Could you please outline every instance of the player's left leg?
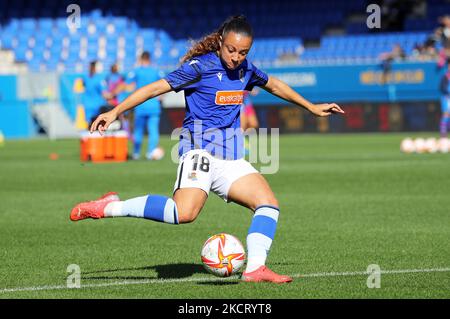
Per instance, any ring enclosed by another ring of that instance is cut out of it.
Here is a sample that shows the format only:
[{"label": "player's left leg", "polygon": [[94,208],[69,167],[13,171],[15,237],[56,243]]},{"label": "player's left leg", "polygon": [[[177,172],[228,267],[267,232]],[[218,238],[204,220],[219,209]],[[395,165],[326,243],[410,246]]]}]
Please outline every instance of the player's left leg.
[{"label": "player's left leg", "polygon": [[[220,196],[229,201],[235,202],[254,211],[254,215],[248,233],[247,240],[248,256],[246,269],[242,277],[244,281],[258,282],[263,281],[281,283],[293,281],[290,277],[281,275],[275,273],[265,266],[267,256],[272,244],[275,235],[279,213],[279,209],[278,202],[270,187],[264,177],[253,168],[250,163],[244,160],[236,160],[229,163],[223,174],[224,178],[213,185],[213,190]],[[223,180],[227,180],[232,183],[228,184]]]}]

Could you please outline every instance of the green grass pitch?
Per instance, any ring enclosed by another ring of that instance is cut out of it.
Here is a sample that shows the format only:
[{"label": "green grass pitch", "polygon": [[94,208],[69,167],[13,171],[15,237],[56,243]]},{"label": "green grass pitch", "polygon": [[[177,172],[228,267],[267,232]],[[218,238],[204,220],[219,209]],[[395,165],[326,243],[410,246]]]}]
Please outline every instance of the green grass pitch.
[{"label": "green grass pitch", "polygon": [[[398,147],[405,134],[347,134],[343,135],[284,135],[280,141],[280,168],[277,174],[266,176],[280,203],[281,209],[277,232],[267,264],[277,272],[294,275],[294,282],[285,285],[244,283],[235,278],[220,279],[203,271],[200,259],[200,247],[209,236],[219,232],[233,233],[244,242],[252,218],[249,211],[235,204],[227,204],[211,193],[202,213],[194,223],[176,226],[131,218],[88,220],[74,223],[69,220],[70,209],[78,202],[95,198],[107,191],[117,191],[123,199],[152,193],[170,195],[176,176],[176,166],[167,155],[161,162],[136,161],[116,164],[84,164],[79,161],[79,145],[77,140],[51,141],[45,140],[7,141],[0,151],[0,298],[285,298],[289,299],[318,298],[450,298],[450,154],[401,154]],[[378,264],[382,270],[380,288],[369,289],[367,285],[368,275],[364,273],[370,264]],[[69,264],[79,264],[81,272],[81,289],[66,289]],[[168,150],[175,142],[164,136],[161,144]],[[57,153],[60,159],[50,160],[49,153]]]}]

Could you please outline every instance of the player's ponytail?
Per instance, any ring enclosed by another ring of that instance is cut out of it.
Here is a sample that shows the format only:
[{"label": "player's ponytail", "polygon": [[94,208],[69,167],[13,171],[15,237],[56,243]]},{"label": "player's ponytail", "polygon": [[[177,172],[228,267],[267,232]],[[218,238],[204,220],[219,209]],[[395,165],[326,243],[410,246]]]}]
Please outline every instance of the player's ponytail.
[{"label": "player's ponytail", "polygon": [[217,52],[220,48],[221,36],[222,38],[230,32],[234,32],[240,34],[253,38],[253,32],[251,26],[244,15],[239,15],[228,18],[215,32],[209,34],[204,37],[199,41],[193,44],[187,53],[181,60],[182,63],[187,61],[195,57],[212,52]]}]

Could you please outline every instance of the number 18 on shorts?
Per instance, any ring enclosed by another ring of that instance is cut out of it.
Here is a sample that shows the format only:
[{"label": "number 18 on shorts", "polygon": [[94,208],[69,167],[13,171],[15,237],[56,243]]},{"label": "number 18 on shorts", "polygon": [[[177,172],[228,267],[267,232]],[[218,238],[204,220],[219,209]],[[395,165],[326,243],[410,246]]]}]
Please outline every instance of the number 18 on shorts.
[{"label": "number 18 on shorts", "polygon": [[233,160],[225,160],[217,158],[213,156],[205,150],[191,150],[184,154],[180,159],[177,175],[174,187],[174,193],[177,189],[184,188],[199,188],[203,190],[208,194],[211,190],[226,201],[228,193],[232,183],[241,177],[250,174],[258,172],[250,163],[243,159]]}]

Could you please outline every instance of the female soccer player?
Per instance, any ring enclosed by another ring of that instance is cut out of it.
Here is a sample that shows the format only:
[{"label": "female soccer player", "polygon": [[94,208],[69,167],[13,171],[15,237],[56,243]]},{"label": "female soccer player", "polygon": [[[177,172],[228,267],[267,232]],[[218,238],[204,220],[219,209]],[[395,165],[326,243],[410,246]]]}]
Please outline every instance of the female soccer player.
[{"label": "female soccer player", "polygon": [[99,115],[91,126],[91,132],[97,130],[102,134],[118,115],[150,99],[172,90],[177,91],[184,90],[186,105],[186,113],[180,138],[179,150],[180,160],[172,198],[158,195],[148,195],[123,201],[119,200],[117,194],[106,194],[100,199],[76,205],[71,212],[71,219],[75,221],[87,218],[95,218],[126,216],[139,217],[172,224],[187,223],[195,221],[206,201],[210,190],[228,202],[234,202],[250,209],[254,212],[247,238],[248,261],[242,277],[242,281],[255,282],[263,281],[281,283],[293,281],[290,277],[277,274],[266,267],[265,262],[275,234],[279,213],[279,204],[265,178],[248,162],[243,159],[242,133],[239,118],[244,90],[251,91],[254,86],[259,86],[278,97],[305,108],[318,116],[328,116],[333,113],[345,113],[337,104],[312,104],[303,98],[283,82],[262,72],[247,60],[246,56],[252,45],[253,35],[251,26],[243,16],[235,16],[225,21],[217,31],[208,35],[192,47],[184,58],[181,67],[159,80],[137,90],[122,103],[109,112]]}]

